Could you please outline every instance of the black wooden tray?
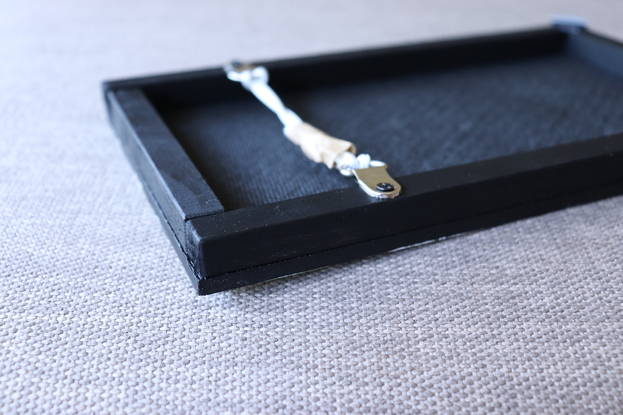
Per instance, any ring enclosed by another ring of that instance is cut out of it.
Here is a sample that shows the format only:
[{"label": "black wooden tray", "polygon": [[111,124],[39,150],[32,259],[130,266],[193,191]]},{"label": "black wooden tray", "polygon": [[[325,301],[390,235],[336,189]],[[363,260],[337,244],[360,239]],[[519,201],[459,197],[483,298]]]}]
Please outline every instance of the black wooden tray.
[{"label": "black wooden tray", "polygon": [[623,193],[623,45],[576,26],[557,26],[513,33],[262,63],[271,73],[270,84],[301,117],[330,134],[357,143],[358,149],[388,163],[390,173],[402,184],[404,194],[393,200],[374,200],[362,192],[354,181],[313,163],[283,137],[278,119],[237,84],[227,80],[221,68],[103,83],[109,118],[149,198],[199,294],[208,294],[347,261],[433,239],[495,225]]}]

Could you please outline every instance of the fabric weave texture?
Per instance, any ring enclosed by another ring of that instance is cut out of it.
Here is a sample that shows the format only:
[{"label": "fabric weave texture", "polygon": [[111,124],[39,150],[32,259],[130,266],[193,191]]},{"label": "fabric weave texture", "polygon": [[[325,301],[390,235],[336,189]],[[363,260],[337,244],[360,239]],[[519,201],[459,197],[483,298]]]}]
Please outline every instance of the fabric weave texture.
[{"label": "fabric weave texture", "polygon": [[[456,69],[333,85],[312,90],[280,92],[286,103],[306,121],[330,134],[353,142],[358,150],[388,164],[390,173],[395,177],[488,159],[616,133],[623,131],[623,78],[611,75],[579,59],[560,52],[545,56],[468,66]],[[308,160],[299,148],[284,139],[281,125],[276,116],[249,93],[247,98],[180,108],[163,112],[165,120],[228,210],[274,202],[357,185],[353,180]]]},{"label": "fabric weave texture", "polygon": [[0,198],[0,414],[394,413],[621,413],[623,402],[623,269],[621,262],[623,231],[623,198],[618,197],[482,231],[237,290],[204,297],[196,296],[106,118],[100,86],[102,80],[215,66],[236,58],[263,60],[545,25],[551,13],[583,14],[594,28],[623,39],[622,2],[554,1],[409,1],[363,2],[359,0],[294,2],[282,0],[221,2],[165,1],[0,1]]}]

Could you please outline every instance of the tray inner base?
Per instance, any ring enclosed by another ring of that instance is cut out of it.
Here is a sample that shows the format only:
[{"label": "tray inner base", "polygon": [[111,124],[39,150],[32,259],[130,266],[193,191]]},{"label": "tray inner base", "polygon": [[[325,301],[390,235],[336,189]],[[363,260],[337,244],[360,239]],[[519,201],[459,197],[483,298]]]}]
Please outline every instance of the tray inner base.
[{"label": "tray inner base", "polygon": [[[623,79],[607,73],[565,53],[560,53],[532,58],[357,82],[350,82],[309,90],[277,91],[286,103],[305,120],[330,134],[356,143],[359,152],[366,152],[388,164],[394,177],[487,159],[615,133],[623,131]],[[250,95],[243,98],[161,110],[162,117],[227,210],[265,204],[356,185],[353,180],[310,161],[282,135],[281,125],[273,114]]]}]

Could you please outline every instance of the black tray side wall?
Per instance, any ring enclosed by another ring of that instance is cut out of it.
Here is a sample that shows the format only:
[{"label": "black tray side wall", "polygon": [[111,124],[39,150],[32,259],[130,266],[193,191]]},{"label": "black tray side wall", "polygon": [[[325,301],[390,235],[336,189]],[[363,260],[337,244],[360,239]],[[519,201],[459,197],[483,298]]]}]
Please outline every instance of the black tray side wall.
[{"label": "black tray side wall", "polygon": [[[390,201],[372,201],[357,189],[345,189],[272,204],[226,212],[154,109],[153,105],[189,105],[211,93],[211,100],[244,93],[239,86],[225,80],[220,70],[204,71],[106,83],[104,87],[110,118],[128,156],[144,185],[150,201],[163,221],[199,293],[207,294],[341,262],[452,234],[490,226],[622,193],[623,136],[618,135],[399,178],[406,191],[400,198]],[[568,35],[552,28],[504,35],[268,63],[269,70],[280,72],[282,87],[295,87],[301,70],[309,72],[306,86],[336,82],[338,78],[327,79],[319,67],[345,71],[354,62],[365,62],[372,70],[357,76],[378,76],[392,70],[412,71],[433,70],[443,67],[550,52],[566,46],[570,52],[605,69],[622,57],[621,45],[583,31]],[[402,57],[408,65],[385,65],[389,62],[398,63]],[[605,48],[606,52],[593,52],[595,45]]]},{"label": "black tray side wall", "polygon": [[[399,178],[405,193],[391,201],[371,202],[356,188],[348,189],[195,219],[188,221],[191,250],[200,256],[193,261],[201,265],[200,274],[212,276],[200,281],[201,291],[205,293],[227,289],[283,275],[334,264],[358,258],[357,253],[371,255],[445,236],[498,225],[523,218],[619,194],[623,191],[623,134],[575,143]],[[231,255],[229,263],[216,260]]]}]

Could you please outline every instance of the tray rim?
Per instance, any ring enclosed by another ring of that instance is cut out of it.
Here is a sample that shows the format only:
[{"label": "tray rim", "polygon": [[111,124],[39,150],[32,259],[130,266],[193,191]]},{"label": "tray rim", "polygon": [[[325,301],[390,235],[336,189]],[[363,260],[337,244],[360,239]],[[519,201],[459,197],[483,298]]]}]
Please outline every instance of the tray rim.
[{"label": "tray rim", "polygon": [[[229,240],[228,249],[241,243],[243,248],[251,249],[257,241],[264,237],[268,228],[290,230],[308,227],[329,216],[336,217],[353,212],[369,212],[360,216],[369,221],[398,205],[408,205],[405,201],[451,188],[481,183],[518,174],[592,160],[607,161],[608,157],[623,156],[623,134],[594,138],[537,150],[400,177],[399,181],[405,184],[405,193],[395,200],[385,201],[371,200],[356,188],[340,189],[226,212],[217,197],[164,123],[143,90],[162,83],[190,82],[199,79],[224,77],[220,68],[105,82],[103,87],[111,122],[124,143],[124,149],[143,184],[147,195],[200,294],[210,293],[291,274],[390,250],[408,244],[398,235],[425,228],[410,228],[396,233],[398,224],[394,224],[391,232],[375,229],[364,235],[354,235],[352,231],[336,244],[323,244],[322,235],[314,234],[315,243],[306,249],[266,257],[267,247],[242,260],[230,260],[227,266],[213,266],[222,254],[221,244]],[[551,35],[580,38],[590,42],[601,42],[619,49],[623,47],[620,43],[585,30],[569,32],[558,26],[532,30],[341,53],[262,63],[270,68],[283,71],[317,62],[333,62],[364,58],[368,55],[381,56],[390,53],[411,53],[457,47],[494,40],[500,42],[527,36]],[[600,193],[599,198],[620,193],[619,184],[623,179],[615,175],[615,180],[593,182],[581,189],[549,198],[570,199],[562,204],[569,205],[595,199],[577,198],[579,193],[586,194],[601,187],[617,189]],[[357,245],[393,236],[396,241],[361,253],[346,253],[315,264],[309,258],[333,250],[348,250]],[[463,231],[485,226],[491,226],[526,216],[520,211],[514,217],[482,222],[465,227]],[[171,177],[162,166],[172,160],[175,165],[184,167],[183,177]],[[445,175],[458,177],[467,173],[473,175],[469,181],[447,180],[447,188],[439,187],[439,179]],[[410,239],[413,244],[435,236],[434,232],[422,231],[420,236]],[[519,162],[537,163],[530,169],[514,165]],[[542,213],[561,208],[558,203],[551,203]],[[544,203],[547,199],[542,196],[525,204]],[[162,146],[168,150],[167,160],[153,156],[162,155]],[[159,143],[147,143],[146,136],[158,137]],[[188,194],[200,196],[188,206]],[[436,237],[457,233],[447,229]],[[283,267],[284,262],[295,262],[295,266]],[[430,186],[418,186],[417,182],[434,184]],[[482,176],[483,172],[494,172],[493,176]],[[510,209],[515,205],[500,208]],[[561,150],[566,156],[561,158]]]}]

